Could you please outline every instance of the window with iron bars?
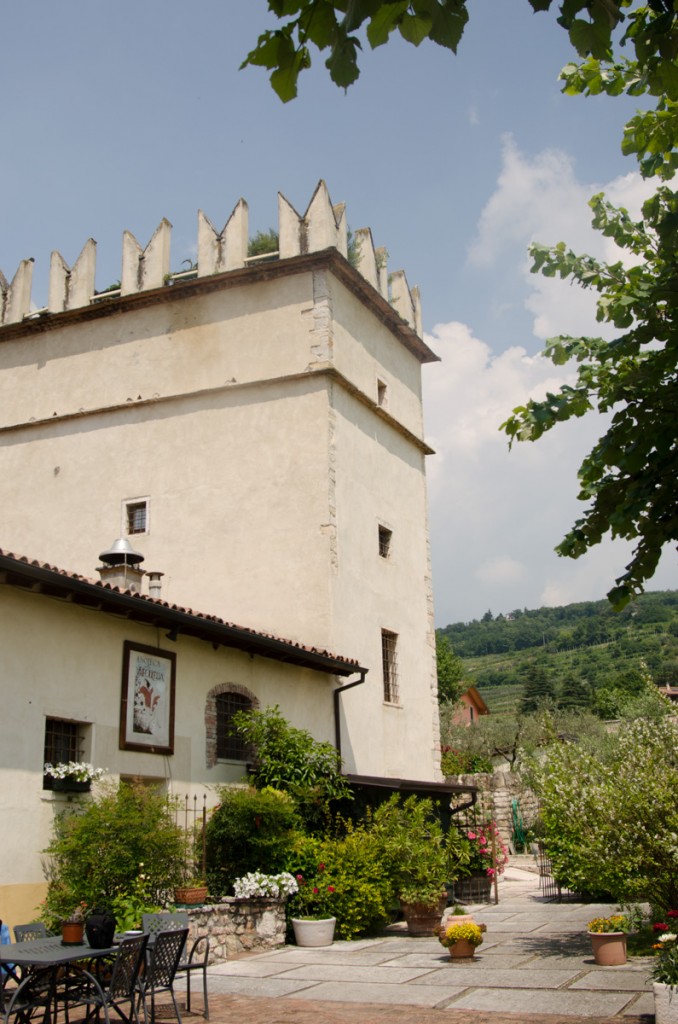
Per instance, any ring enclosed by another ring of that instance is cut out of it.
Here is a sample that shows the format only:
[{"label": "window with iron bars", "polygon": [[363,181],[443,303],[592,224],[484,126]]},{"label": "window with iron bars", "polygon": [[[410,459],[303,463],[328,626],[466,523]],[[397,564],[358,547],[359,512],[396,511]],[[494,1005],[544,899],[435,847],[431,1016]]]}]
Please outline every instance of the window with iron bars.
[{"label": "window with iron bars", "polygon": [[[56,764],[82,760],[84,746],[81,726],[75,722],[52,718],[47,718],[45,729],[44,754],[44,763]],[[54,779],[50,776],[43,776],[43,789],[50,791],[53,787]]]},{"label": "window with iron bars", "polygon": [[250,751],[243,738],[233,731],[233,716],[239,711],[248,711],[252,709],[253,705],[252,701],[243,694],[227,692],[216,696],[215,700],[216,710],[216,758],[223,760],[246,761],[250,759]]},{"label": "window with iron bars", "polygon": [[398,688],[397,651],[398,634],[382,629],[381,634],[383,683],[384,701],[388,703],[397,703],[399,695]]},{"label": "window with iron bars", "polygon": [[379,556],[385,559],[389,558],[391,549],[392,531],[385,526],[379,525],[378,530],[378,546]]},{"label": "window with iron bars", "polygon": [[125,507],[126,517],[126,531],[128,535],[144,533],[147,532],[148,522],[148,503],[145,501],[131,502],[127,503]]}]

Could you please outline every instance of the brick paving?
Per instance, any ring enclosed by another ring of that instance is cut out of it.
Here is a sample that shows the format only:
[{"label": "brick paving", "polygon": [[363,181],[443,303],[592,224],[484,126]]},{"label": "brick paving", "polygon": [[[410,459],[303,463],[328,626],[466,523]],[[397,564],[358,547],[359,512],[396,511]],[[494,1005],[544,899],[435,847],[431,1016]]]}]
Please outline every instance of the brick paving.
[{"label": "brick paving", "polygon": [[[240,995],[210,996],[210,1024],[620,1024],[620,1017],[597,1017],[563,1014],[524,1014],[446,1009],[431,1009],[395,1004],[340,1003],[287,997],[283,999]],[[626,1024],[654,1024],[654,1014],[625,1015],[621,1020]],[[191,1024],[203,1020],[197,1014],[185,1015],[186,1024]]]}]

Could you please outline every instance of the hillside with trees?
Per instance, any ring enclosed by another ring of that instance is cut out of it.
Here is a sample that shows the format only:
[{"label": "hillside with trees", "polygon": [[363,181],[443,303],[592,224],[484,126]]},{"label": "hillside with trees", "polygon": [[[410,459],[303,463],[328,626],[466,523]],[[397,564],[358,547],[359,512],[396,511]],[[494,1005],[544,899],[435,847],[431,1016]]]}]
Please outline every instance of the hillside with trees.
[{"label": "hillside with trees", "polygon": [[490,610],[480,620],[451,624],[438,631],[438,635],[447,639],[455,655],[462,659],[464,684],[477,686],[492,712],[530,711],[546,701],[555,707],[588,709],[605,718],[617,718],[625,701],[639,693],[648,677],[658,685],[678,685],[678,591],[648,592],[616,613],[606,600],[533,610],[522,609],[494,616]]}]

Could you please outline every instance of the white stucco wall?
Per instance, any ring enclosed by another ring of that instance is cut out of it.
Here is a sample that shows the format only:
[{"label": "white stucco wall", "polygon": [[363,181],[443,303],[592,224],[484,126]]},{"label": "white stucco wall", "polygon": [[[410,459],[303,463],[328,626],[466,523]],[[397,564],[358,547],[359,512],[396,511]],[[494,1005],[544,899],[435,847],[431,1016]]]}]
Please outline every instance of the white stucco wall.
[{"label": "white stucco wall", "polygon": [[[110,778],[136,775],[163,783],[169,792],[179,796],[207,793],[210,806],[218,800],[213,786],[242,779],[244,765],[221,763],[207,769],[205,714],[207,693],[219,684],[237,684],[253,693],[262,707],[278,704],[287,718],[322,740],[334,740],[332,693],[337,681],[332,676],[233,651],[181,636],[173,643],[159,630],[0,584],[0,688],[4,697],[0,726],[0,797],[4,840],[0,847],[0,907],[3,919],[11,924],[32,919],[44,886],[41,853],[49,842],[54,816],[70,806],[67,796],[42,789],[46,717],[82,722],[86,743],[85,758],[108,770]],[[166,756],[118,749],[124,640],[176,652],[175,754]]]},{"label": "white stucco wall", "polygon": [[[434,672],[424,464],[419,360],[383,321],[327,269],[268,280],[256,281],[166,303],[162,301],[85,322],[65,316],[43,333],[0,341],[0,497],[4,511],[0,547],[95,578],[96,557],[121,533],[123,500],[144,497],[150,500],[150,530],[130,540],[145,556],[144,568],[162,571],[164,599],[357,660],[370,669],[367,683],[342,697],[344,753],[349,771],[426,779],[436,777],[437,707],[432,690]],[[380,648],[382,627],[399,634],[400,707],[384,706]],[[393,554],[387,565],[377,555],[377,522],[393,530]],[[377,379],[387,384],[386,405],[377,409]]]}]

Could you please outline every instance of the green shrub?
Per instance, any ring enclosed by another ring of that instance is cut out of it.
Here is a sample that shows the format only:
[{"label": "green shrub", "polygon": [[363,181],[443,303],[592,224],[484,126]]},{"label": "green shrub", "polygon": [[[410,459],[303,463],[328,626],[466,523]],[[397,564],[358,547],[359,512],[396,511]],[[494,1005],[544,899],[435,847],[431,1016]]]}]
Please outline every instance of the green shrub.
[{"label": "green shrub", "polygon": [[211,896],[218,897],[229,894],[234,880],[256,870],[272,874],[286,870],[301,829],[301,822],[293,800],[289,795],[269,787],[260,791],[252,787],[232,789],[224,787],[220,792],[221,803],[211,815],[206,831],[207,880]]},{"label": "green shrub", "polygon": [[350,799],[352,794],[349,785],[341,773],[341,761],[336,750],[330,743],[316,741],[308,731],[291,726],[281,714],[277,706],[234,714],[233,721],[235,730],[246,742],[251,749],[254,766],[252,780],[257,789],[269,786],[290,793],[294,798],[307,830],[318,832],[326,831],[331,822],[331,801]]},{"label": "green shrub", "polygon": [[140,874],[144,874],[144,891],[149,904],[161,905],[170,900],[175,885],[180,881],[184,867],[186,852],[184,832],[175,822],[173,806],[164,795],[140,783],[132,784],[122,783],[116,788],[109,786],[80,812],[60,814],[55,821],[54,835],[47,849],[48,892],[40,917],[54,930],[81,900],[91,908],[96,905],[112,907],[115,899],[133,893],[137,887]]},{"label": "green shrub", "polygon": [[[349,939],[373,933],[381,928],[390,920],[394,897],[393,882],[389,864],[383,858],[381,845],[376,835],[370,831],[369,824],[355,826],[344,822],[347,832],[343,836],[321,840],[309,837],[301,842],[296,852],[297,859],[293,871],[307,878],[316,877],[321,871],[323,885],[334,889],[330,901],[325,902],[337,920],[336,938]],[[288,906],[288,917],[295,916],[295,901],[292,897]]]},{"label": "green shrub", "polygon": [[442,771],[445,776],[450,776],[466,774],[493,773],[493,767],[491,759],[483,754],[446,747],[442,750],[441,765]]},{"label": "green shrub", "polygon": [[547,760],[533,769],[532,782],[540,797],[545,847],[552,860],[554,877],[563,885],[576,891],[596,895],[609,894],[619,903],[648,900],[662,909],[678,907],[678,802],[678,725],[666,718],[653,721],[643,720],[622,723],[607,747],[596,754],[581,749],[574,743],[556,743],[550,748]]}]

